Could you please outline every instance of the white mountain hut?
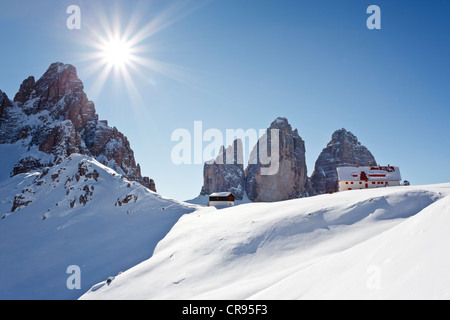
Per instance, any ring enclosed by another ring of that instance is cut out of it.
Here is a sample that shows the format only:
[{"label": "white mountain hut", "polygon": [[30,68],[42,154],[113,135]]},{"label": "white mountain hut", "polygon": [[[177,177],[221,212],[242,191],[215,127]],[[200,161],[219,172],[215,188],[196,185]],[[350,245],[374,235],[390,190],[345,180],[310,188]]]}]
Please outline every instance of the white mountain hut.
[{"label": "white mountain hut", "polygon": [[372,167],[368,166],[358,166],[338,167],[337,170],[339,191],[375,188],[393,186],[400,186],[401,176],[399,167],[389,166],[376,166]]}]

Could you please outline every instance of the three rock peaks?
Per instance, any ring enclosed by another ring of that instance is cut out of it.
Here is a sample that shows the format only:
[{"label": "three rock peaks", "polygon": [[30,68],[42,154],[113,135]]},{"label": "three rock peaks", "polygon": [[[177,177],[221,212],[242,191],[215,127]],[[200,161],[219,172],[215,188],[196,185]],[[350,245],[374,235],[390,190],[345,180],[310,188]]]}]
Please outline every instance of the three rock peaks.
[{"label": "three rock peaks", "polygon": [[[374,157],[366,147],[362,146],[355,135],[343,128],[333,133],[332,138],[327,147],[323,149],[315,164],[315,169],[311,177],[307,177],[306,152],[305,143],[299,135],[297,129],[293,130],[286,118],[276,118],[267,130],[267,134],[276,128],[279,132],[278,155],[279,160],[277,173],[272,175],[261,175],[261,164],[250,164],[244,169],[242,162],[238,163],[222,162],[223,164],[211,161],[204,164],[204,183],[200,195],[208,195],[215,192],[231,192],[235,195],[237,200],[243,200],[246,195],[249,200],[256,202],[273,202],[338,191],[337,167],[357,165],[362,166],[373,166],[377,164]],[[243,153],[241,140],[234,141],[234,147],[222,148],[223,152],[220,157],[233,157],[226,152]],[[261,138],[250,154],[250,159],[258,154],[262,144],[267,143],[267,139],[263,142]]]}]

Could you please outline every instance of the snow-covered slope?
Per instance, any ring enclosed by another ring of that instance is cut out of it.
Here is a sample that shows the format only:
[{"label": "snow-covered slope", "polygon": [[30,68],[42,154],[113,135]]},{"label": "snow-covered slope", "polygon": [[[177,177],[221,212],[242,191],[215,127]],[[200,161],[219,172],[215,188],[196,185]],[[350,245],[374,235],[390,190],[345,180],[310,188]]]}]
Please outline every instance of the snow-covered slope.
[{"label": "snow-covered slope", "polygon": [[[183,201],[187,203],[194,204],[204,206],[208,206],[209,200],[209,195],[200,195],[195,198],[188,200]],[[235,205],[239,205],[248,203],[252,203],[252,201],[248,199],[248,198],[245,193],[242,200],[235,200]]]},{"label": "snow-covered slope", "polygon": [[81,299],[337,299],[353,298],[358,299],[446,299],[450,298],[450,256],[450,184],[414,187],[397,187],[343,192],[274,203],[251,203],[225,209],[203,208],[182,217],[163,240],[158,244],[152,257],[118,276],[110,283],[102,282],[92,287]]},{"label": "snow-covered slope", "polygon": [[26,153],[27,149],[22,143],[22,140],[13,144],[0,144],[1,165],[0,166],[0,182],[9,179],[13,170],[14,166],[17,162],[17,161],[22,155]]},{"label": "snow-covered slope", "polygon": [[[73,154],[59,164],[39,172],[21,174],[0,182],[0,299],[76,299],[96,283],[132,267],[150,257],[157,243],[163,238],[182,215],[194,211],[197,206],[164,198],[144,187],[140,183],[128,180],[89,156]],[[67,280],[72,274],[67,272],[67,268],[73,265],[79,266],[81,273],[81,290],[69,290],[66,285]],[[7,146],[3,145],[1,149],[13,152],[21,147],[13,145]],[[6,168],[5,175],[12,168]]]}]

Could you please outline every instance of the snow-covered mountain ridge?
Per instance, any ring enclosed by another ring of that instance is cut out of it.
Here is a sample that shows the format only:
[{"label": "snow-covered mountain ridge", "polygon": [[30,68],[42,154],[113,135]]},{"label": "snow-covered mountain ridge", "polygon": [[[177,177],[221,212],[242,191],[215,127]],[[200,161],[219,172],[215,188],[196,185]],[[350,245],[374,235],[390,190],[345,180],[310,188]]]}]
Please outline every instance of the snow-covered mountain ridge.
[{"label": "snow-covered mountain ridge", "polygon": [[[42,170],[17,175],[0,183],[0,211],[2,215],[0,221],[0,299],[75,299],[94,284],[129,268],[150,257],[156,245],[166,234],[182,215],[194,211],[198,206],[188,204],[165,198],[151,191],[135,181],[128,180],[110,168],[103,165],[96,160],[86,155],[72,154],[59,164]],[[68,276],[65,269],[72,265],[80,266],[82,290],[69,290],[66,284]]]},{"label": "snow-covered mountain ridge", "polygon": [[406,187],[396,187],[342,192],[273,203],[251,203],[221,210],[203,208],[182,217],[158,245],[152,257],[118,276],[110,283],[98,283],[80,299],[348,299],[450,299],[450,279],[448,275],[450,260],[447,253],[450,249],[450,184],[437,185]]}]

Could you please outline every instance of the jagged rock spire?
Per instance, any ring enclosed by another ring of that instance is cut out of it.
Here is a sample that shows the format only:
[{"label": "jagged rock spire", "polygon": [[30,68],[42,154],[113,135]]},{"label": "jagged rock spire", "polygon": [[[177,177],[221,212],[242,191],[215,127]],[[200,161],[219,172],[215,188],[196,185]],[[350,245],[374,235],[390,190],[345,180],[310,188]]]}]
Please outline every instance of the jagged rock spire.
[{"label": "jagged rock spire", "polygon": [[14,143],[20,140],[30,150],[19,159],[13,170],[12,175],[28,172],[57,164],[73,153],[77,153],[94,157],[101,163],[110,167],[131,180],[138,182],[156,192],[154,181],[141,175],[140,166],[135,162],[134,153],[127,138],[115,128],[111,128],[103,121],[99,121],[93,102],[89,100],[84,92],[84,85],[78,77],[75,66],[58,62],[52,64],[39,80],[31,76],[24,80],[13,102],[6,98],[4,94],[0,94],[0,143]]},{"label": "jagged rock spire", "polygon": [[232,192],[235,196],[237,200],[242,200],[245,192],[245,178],[243,162],[243,148],[241,139],[237,139],[226,149],[222,146],[221,152],[214,161],[209,161],[204,164],[204,174],[203,172],[204,183],[200,195],[208,195],[215,192]]},{"label": "jagged rock spire", "polygon": [[[285,200],[302,197],[307,194],[307,186],[308,182],[305,152],[305,143],[299,135],[297,129],[293,130],[291,126],[286,118],[279,117],[273,121],[267,130],[266,137],[262,137],[254,148],[250,155],[250,159],[254,158],[259,159],[263,149],[271,149],[272,144],[278,144],[278,158],[277,171],[272,174],[265,175],[261,174],[262,168],[269,166],[258,163],[250,163],[246,170],[246,190],[248,198],[253,201],[262,202],[268,202]],[[272,133],[274,129],[278,130],[279,136],[278,141],[271,141]],[[267,155],[271,151],[266,151]]]},{"label": "jagged rock spire", "polygon": [[354,165],[367,166],[373,166],[377,164],[374,157],[368,149],[360,143],[354,134],[344,129],[341,129],[334,132],[331,140],[323,150],[319,156],[315,164],[315,169],[311,177],[313,187],[317,194],[321,194],[332,191],[338,191],[338,180],[336,168],[339,166],[350,166]]}]

